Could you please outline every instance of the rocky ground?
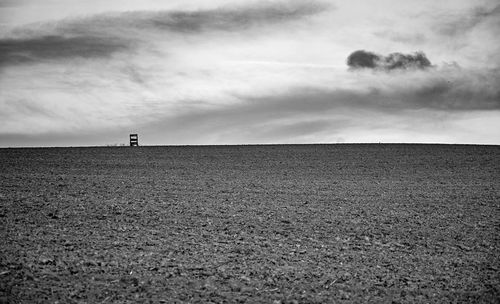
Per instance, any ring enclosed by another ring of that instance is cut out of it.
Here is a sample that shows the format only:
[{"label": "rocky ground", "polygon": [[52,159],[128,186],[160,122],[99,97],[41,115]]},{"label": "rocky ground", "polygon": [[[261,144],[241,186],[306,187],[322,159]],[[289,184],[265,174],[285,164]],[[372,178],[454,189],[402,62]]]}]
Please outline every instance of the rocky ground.
[{"label": "rocky ground", "polygon": [[364,303],[500,303],[500,146],[410,145],[284,145],[279,146],[155,147],[0,149],[0,223],[2,244],[0,251],[0,303]]}]

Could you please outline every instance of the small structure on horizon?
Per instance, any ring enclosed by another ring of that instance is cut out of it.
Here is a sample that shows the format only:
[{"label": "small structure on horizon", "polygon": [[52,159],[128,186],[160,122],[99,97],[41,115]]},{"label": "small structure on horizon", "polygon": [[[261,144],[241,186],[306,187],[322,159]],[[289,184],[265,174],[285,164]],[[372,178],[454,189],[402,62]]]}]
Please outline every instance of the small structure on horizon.
[{"label": "small structure on horizon", "polygon": [[131,147],[135,146],[139,146],[138,141],[138,134],[130,134],[130,145]]}]

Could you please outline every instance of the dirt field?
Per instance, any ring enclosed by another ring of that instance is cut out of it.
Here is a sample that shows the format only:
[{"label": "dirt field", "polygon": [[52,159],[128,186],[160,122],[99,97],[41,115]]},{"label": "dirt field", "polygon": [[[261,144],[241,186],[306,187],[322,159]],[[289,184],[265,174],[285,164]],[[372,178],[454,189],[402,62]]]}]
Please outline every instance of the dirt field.
[{"label": "dirt field", "polygon": [[408,145],[340,145],[95,148],[0,149],[0,216],[2,244],[0,254],[0,303],[35,302],[84,303],[244,303],[500,303],[500,146]]}]

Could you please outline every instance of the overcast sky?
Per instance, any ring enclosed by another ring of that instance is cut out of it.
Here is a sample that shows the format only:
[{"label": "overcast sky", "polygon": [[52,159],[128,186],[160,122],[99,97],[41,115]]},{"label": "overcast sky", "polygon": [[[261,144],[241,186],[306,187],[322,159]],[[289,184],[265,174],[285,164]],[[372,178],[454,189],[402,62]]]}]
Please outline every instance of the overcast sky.
[{"label": "overcast sky", "polygon": [[72,146],[128,143],[128,133],[138,133],[142,145],[199,144],[308,143],[377,142],[472,143],[500,144],[500,5],[498,0],[348,0],[315,1],[155,0],[0,0],[0,146]]}]

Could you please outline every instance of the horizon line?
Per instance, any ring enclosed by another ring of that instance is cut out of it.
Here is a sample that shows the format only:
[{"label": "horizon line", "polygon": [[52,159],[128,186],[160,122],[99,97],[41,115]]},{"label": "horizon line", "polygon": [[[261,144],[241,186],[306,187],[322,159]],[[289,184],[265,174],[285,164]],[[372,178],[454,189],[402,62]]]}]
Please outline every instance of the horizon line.
[{"label": "horizon line", "polygon": [[0,149],[39,149],[62,148],[130,148],[153,147],[235,147],[258,146],[302,146],[315,145],[319,146],[334,145],[435,145],[458,146],[500,146],[500,144],[482,143],[435,143],[431,142],[427,143],[413,142],[346,142],[342,143],[263,143],[241,144],[185,144],[147,145],[131,146],[127,144],[117,144],[95,145],[69,146],[16,146],[0,147]]}]

